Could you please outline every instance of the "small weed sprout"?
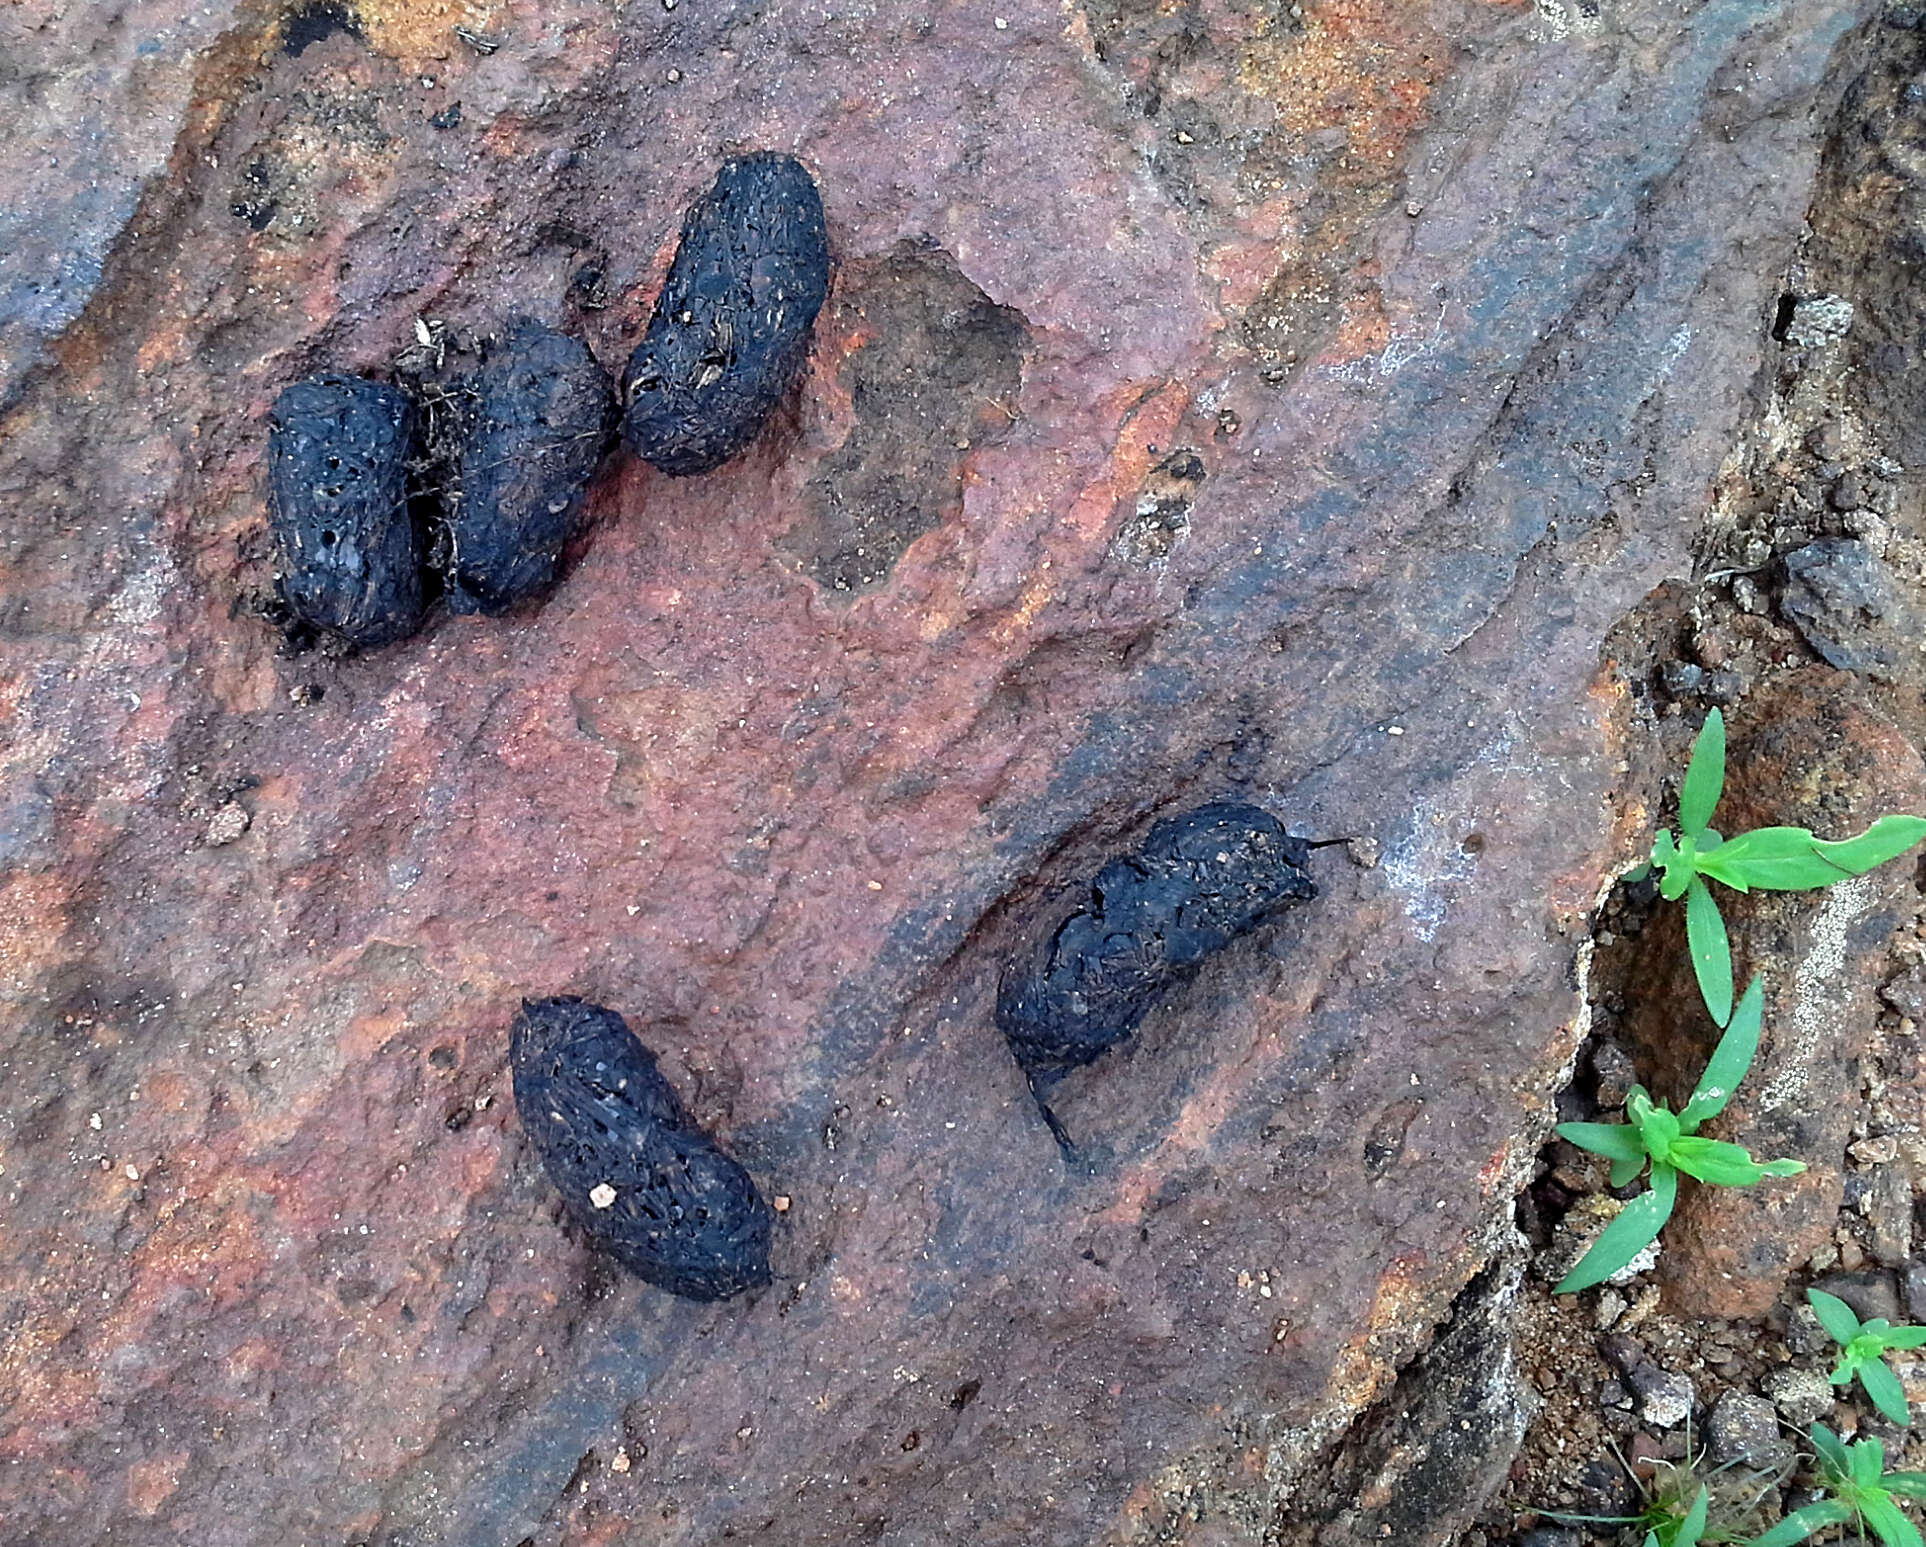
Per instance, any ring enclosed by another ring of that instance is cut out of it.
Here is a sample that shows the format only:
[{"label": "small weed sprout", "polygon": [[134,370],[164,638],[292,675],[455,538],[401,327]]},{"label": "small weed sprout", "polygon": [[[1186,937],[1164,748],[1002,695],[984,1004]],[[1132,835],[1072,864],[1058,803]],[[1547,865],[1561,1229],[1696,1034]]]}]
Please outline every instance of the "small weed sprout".
[{"label": "small weed sprout", "polygon": [[1804,828],[1779,826],[1756,829],[1727,840],[1709,825],[1724,785],[1726,741],[1722,712],[1712,709],[1696,739],[1680,793],[1679,834],[1663,829],[1656,835],[1649,864],[1633,872],[1633,879],[1658,869],[1662,897],[1685,901],[1688,948],[1703,1001],[1723,1034],[1685,1108],[1675,1114],[1635,1086],[1626,1101],[1627,1123],[1560,1123],[1556,1132],[1580,1148],[1610,1159],[1612,1187],[1627,1186],[1650,1165],[1651,1187],[1627,1203],[1554,1292],[1568,1293],[1591,1287],[1619,1272],[1655,1239],[1675,1209],[1679,1173],[1716,1186],[1752,1186],[1766,1176],[1791,1176],[1806,1169],[1796,1160],[1757,1161],[1740,1145],[1698,1137],[1698,1125],[1723,1110],[1753,1062],[1760,1038],[1764,987],[1756,975],[1735,1008],[1732,960],[1727,929],[1708,881],[1742,892],[1816,889],[1866,872],[1926,839],[1926,818],[1884,815],[1855,839],[1823,841]]},{"label": "small weed sprout", "polygon": [[1642,1547],[1700,1547],[1706,1529],[1710,1500],[1709,1490],[1701,1485],[1684,1518],[1677,1520],[1669,1536],[1662,1535],[1659,1527],[1648,1529]]},{"label": "small weed sprout", "polygon": [[1619,1454],[1618,1459],[1640,1493],[1640,1509],[1633,1515],[1607,1516],[1541,1510],[1550,1518],[1564,1523],[1627,1526],[1643,1534],[1644,1547],[1733,1547],[1748,1542],[1761,1524],[1762,1505],[1783,1478],[1781,1472],[1750,1468],[1732,1460],[1707,1469],[1703,1450],[1692,1449],[1688,1422],[1688,1455],[1680,1462],[1660,1462],[1650,1480],[1645,1479]]},{"label": "small weed sprout", "polygon": [[1856,838],[1836,842],[1817,839],[1808,829],[1782,826],[1759,828],[1726,840],[1708,825],[1723,789],[1726,739],[1722,713],[1714,707],[1697,737],[1681,790],[1678,837],[1663,828],[1655,838],[1650,864],[1661,872],[1660,892],[1668,900],[1686,899],[1688,947],[1704,1001],[1716,1024],[1725,1028],[1733,1012],[1733,972],[1727,930],[1707,881],[1713,879],[1738,892],[1816,889],[1870,870],[1926,839],[1926,819],[1903,815],[1882,816]]},{"label": "small weed sprout", "polygon": [[1710,1185],[1752,1186],[1766,1176],[1793,1176],[1805,1170],[1803,1162],[1783,1159],[1760,1163],[1738,1144],[1698,1137],[1698,1126],[1724,1109],[1751,1066],[1759,1042],[1763,1005],[1763,981],[1754,977],[1685,1106],[1676,1114],[1652,1100],[1642,1086],[1634,1086],[1626,1101],[1627,1123],[1570,1122],[1558,1125],[1556,1132],[1576,1146],[1611,1160],[1611,1186],[1628,1186],[1650,1163],[1651,1187],[1627,1203],[1571,1271],[1555,1287],[1554,1293],[1571,1293],[1599,1284],[1626,1266],[1658,1235],[1674,1209],[1680,1172]]},{"label": "small weed sprout", "polygon": [[1894,1496],[1926,1500],[1926,1473],[1911,1471],[1885,1472],[1884,1446],[1878,1438],[1867,1436],[1848,1446],[1829,1430],[1815,1423],[1809,1432],[1816,1459],[1815,1469],[1820,1491],[1832,1495],[1792,1512],[1755,1540],[1751,1547],[1790,1547],[1833,1525],[1855,1525],[1862,1539],[1868,1530],[1886,1547],[1925,1547],[1919,1531],[1900,1509]]},{"label": "small weed sprout", "polygon": [[1862,1323],[1847,1302],[1823,1291],[1809,1288],[1807,1298],[1825,1331],[1843,1348],[1842,1356],[1830,1377],[1833,1386],[1848,1386],[1856,1376],[1866,1394],[1883,1415],[1899,1426],[1909,1426],[1910,1414],[1904,1390],[1883,1359],[1887,1350],[1911,1350],[1926,1345],[1926,1326],[1893,1326],[1881,1317]]}]

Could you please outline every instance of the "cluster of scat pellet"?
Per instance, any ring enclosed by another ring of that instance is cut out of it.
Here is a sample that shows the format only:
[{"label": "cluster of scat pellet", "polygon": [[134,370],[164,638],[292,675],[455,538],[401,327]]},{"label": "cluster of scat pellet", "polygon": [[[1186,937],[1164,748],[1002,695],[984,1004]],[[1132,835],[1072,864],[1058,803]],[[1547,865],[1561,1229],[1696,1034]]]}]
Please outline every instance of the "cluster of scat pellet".
[{"label": "cluster of scat pellet", "polygon": [[363,378],[329,374],[296,383],[282,391],[269,417],[269,509],[282,597],[292,634],[317,633],[359,650],[391,643],[416,631],[424,614],[425,573],[437,572],[451,612],[500,612],[545,595],[556,582],[562,550],[573,534],[592,478],[613,434],[613,396],[609,379],[585,345],[529,318],[508,325],[477,373],[458,393],[465,408],[452,435],[451,483],[434,491],[437,510],[424,521],[411,500],[410,469],[428,459],[421,437],[423,418],[402,388]]},{"label": "cluster of scat pellet", "polygon": [[[329,374],[288,387],[274,407],[270,435],[271,510],[285,604],[299,625],[360,648],[390,643],[417,628],[424,606],[423,567],[436,571],[450,611],[498,613],[548,593],[618,414],[605,375],[585,345],[526,318],[510,325],[443,420],[443,509],[427,556],[408,502],[420,420],[407,393],[376,381]],[[749,1174],[694,1121],[620,1013],[575,996],[526,999],[510,1030],[513,1088],[522,1123],[568,1214],[589,1242],[653,1285],[689,1298],[719,1301],[769,1283],[773,1214]],[[621,437],[636,455],[673,477],[708,473],[749,446],[799,378],[829,282],[829,257],[821,201],[811,176],[790,156],[762,153],[731,159],[685,217],[678,246],[646,331],[624,370],[619,405]],[[1054,1082],[1127,1039],[1162,995],[1287,904],[1317,895],[1305,868],[1309,847],[1258,806],[1219,801],[1156,824],[1138,851],[1110,860],[1001,976],[995,1016],[1054,1133],[1070,1146],[1042,1097]]]},{"label": "cluster of scat pellet", "polygon": [[[402,388],[364,378],[327,373],[293,384],[278,397],[269,417],[269,514],[278,567],[279,614],[294,639],[322,636],[350,649],[374,648],[413,634],[424,616],[424,573],[435,576],[451,613],[501,613],[546,596],[557,583],[564,549],[577,530],[589,486],[613,438],[617,410],[608,378],[585,344],[531,319],[517,319],[506,328],[478,372],[442,398],[457,405],[445,430],[454,446],[422,446],[420,414]],[[829,281],[829,252],[820,195],[808,171],[791,156],[764,152],[730,159],[688,213],[662,292],[623,377],[621,436],[637,455],[668,474],[683,476],[712,471],[752,443],[800,375]],[[435,464],[444,480],[411,500],[410,468]]]}]

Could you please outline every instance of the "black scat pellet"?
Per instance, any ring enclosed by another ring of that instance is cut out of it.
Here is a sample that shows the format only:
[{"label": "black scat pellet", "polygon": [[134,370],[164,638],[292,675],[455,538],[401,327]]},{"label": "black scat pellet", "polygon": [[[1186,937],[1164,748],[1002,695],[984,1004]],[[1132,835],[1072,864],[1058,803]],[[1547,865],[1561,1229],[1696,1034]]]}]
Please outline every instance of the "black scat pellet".
[{"label": "black scat pellet", "polygon": [[414,426],[414,411],[408,397],[392,386],[356,377],[324,375],[290,385],[277,398],[269,418],[270,523],[276,542],[281,591],[296,621],[361,647],[385,644],[414,632],[422,612],[421,545],[407,502],[407,465]]},{"label": "black scat pellet", "polygon": [[585,344],[527,318],[512,323],[473,380],[449,501],[445,595],[451,613],[498,613],[545,594],[555,582],[562,549],[572,534],[612,428],[613,400],[610,381]]},{"label": "black scat pellet", "polygon": [[633,452],[662,471],[678,476],[708,472],[749,445],[795,381],[806,358],[811,331],[828,289],[829,257],[822,205],[815,183],[800,162],[785,154],[763,152],[727,160],[710,190],[688,210],[671,266],[643,340],[629,360],[622,382],[623,436]]},{"label": "black scat pellet", "polygon": [[1066,917],[1028,953],[1007,965],[998,988],[997,1023],[1039,1093],[1069,1070],[1088,1063],[1129,1036],[1162,993],[1284,904],[1316,896],[1316,887],[1303,868],[1310,849],[1261,808],[1239,803],[1213,803],[1155,825],[1140,852],[1112,860],[1103,867]]},{"label": "black scat pellet", "polygon": [[648,1282],[679,1295],[702,1300],[723,1299],[768,1283],[772,1214],[749,1175],[694,1123],[644,1047],[617,1013],[572,996],[525,1001],[512,1027],[511,1054],[515,1100],[523,1125],[572,1217],[591,1241]]}]

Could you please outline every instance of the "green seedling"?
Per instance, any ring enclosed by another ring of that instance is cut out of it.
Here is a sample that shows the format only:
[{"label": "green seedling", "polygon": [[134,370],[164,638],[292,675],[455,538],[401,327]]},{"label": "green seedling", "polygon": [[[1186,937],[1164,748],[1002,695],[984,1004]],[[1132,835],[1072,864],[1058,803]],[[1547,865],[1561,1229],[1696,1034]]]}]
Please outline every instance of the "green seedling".
[{"label": "green seedling", "polygon": [[1668,900],[1685,899],[1688,946],[1704,1002],[1717,1025],[1726,1026],[1733,1010],[1733,974],[1728,932],[1707,881],[1716,881],[1738,892],[1805,890],[1865,873],[1926,839],[1926,819],[1902,815],[1884,815],[1861,835],[1844,841],[1823,841],[1804,828],[1779,826],[1756,829],[1726,840],[1709,825],[1724,785],[1726,736],[1721,711],[1713,708],[1696,740],[1680,794],[1679,835],[1660,829],[1653,846],[1650,863],[1661,873],[1660,892]]},{"label": "green seedling", "polygon": [[1673,1521],[1669,1533],[1660,1525],[1648,1530],[1642,1547],[1700,1547],[1706,1529],[1710,1500],[1708,1488],[1701,1486],[1684,1517]]},{"label": "green seedling", "polygon": [[1829,1379],[1834,1386],[1848,1386],[1855,1377],[1878,1410],[1896,1425],[1909,1426],[1910,1412],[1903,1388],[1883,1358],[1887,1350],[1911,1350],[1926,1345],[1926,1326],[1893,1326],[1881,1317],[1862,1323],[1847,1302],[1823,1291],[1809,1288],[1807,1298],[1825,1331],[1841,1345],[1844,1353]]},{"label": "green seedling", "polygon": [[1855,1524],[1862,1539],[1868,1530],[1886,1547],[1926,1547],[1916,1526],[1903,1514],[1894,1496],[1926,1500],[1926,1473],[1910,1471],[1885,1472],[1884,1446],[1876,1437],[1861,1438],[1848,1447],[1834,1433],[1815,1423],[1808,1433],[1815,1451],[1817,1477],[1821,1491],[1833,1495],[1792,1512],[1755,1540],[1752,1547],[1791,1547],[1829,1526]]},{"label": "green seedling", "polygon": [[1755,976],[1728,1024],[1687,1104],[1676,1114],[1652,1100],[1642,1086],[1634,1086],[1626,1101],[1627,1123],[1570,1122],[1557,1125],[1556,1133],[1576,1146],[1611,1160],[1610,1186],[1628,1186],[1650,1164],[1651,1187],[1626,1204],[1572,1270],[1555,1287],[1554,1293],[1573,1293],[1604,1281],[1631,1262],[1659,1233],[1675,1208],[1679,1173],[1716,1186],[1752,1186],[1766,1176],[1793,1176],[1807,1169],[1801,1161],[1783,1159],[1759,1163],[1740,1145],[1697,1136],[1700,1125],[1723,1110],[1750,1068],[1759,1043],[1763,1008],[1763,982]]},{"label": "green seedling", "polygon": [[1779,1474],[1746,1468],[1731,1460],[1707,1471],[1700,1451],[1677,1463],[1659,1462],[1649,1482],[1618,1456],[1639,1491],[1642,1505],[1637,1514],[1616,1517],[1541,1510],[1547,1517],[1565,1523],[1624,1526],[1643,1531],[1644,1547],[1720,1547],[1748,1542],[1758,1527],[1756,1518],[1766,1494],[1776,1492]]}]

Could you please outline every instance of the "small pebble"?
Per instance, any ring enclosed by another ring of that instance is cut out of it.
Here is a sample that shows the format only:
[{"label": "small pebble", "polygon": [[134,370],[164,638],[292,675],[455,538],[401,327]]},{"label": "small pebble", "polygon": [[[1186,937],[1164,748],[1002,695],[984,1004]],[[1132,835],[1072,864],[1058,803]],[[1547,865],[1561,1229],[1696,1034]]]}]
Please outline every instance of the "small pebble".
[{"label": "small pebble", "polygon": [[236,802],[229,802],[216,811],[209,821],[205,834],[205,842],[210,847],[218,847],[233,843],[245,834],[251,826],[251,816],[243,806]]},{"label": "small pebble", "polygon": [[1706,674],[1703,667],[1693,663],[1669,659],[1659,667],[1660,683],[1666,694],[1675,700],[1691,698],[1701,691]]},{"label": "small pebble", "polygon": [[1801,1430],[1831,1413],[1834,1403],[1834,1390],[1826,1376],[1818,1371],[1793,1367],[1783,1367],[1769,1373],[1762,1383],[1762,1388],[1786,1423]]},{"label": "small pebble", "polygon": [[1662,1370],[1653,1364],[1636,1365],[1625,1377],[1637,1396],[1639,1412],[1644,1421],[1655,1428],[1669,1429],[1684,1423],[1691,1415],[1696,1399],[1692,1381],[1682,1373]]},{"label": "small pebble", "polygon": [[1765,1398],[1738,1391],[1729,1391],[1720,1399],[1707,1419],[1706,1434],[1711,1459],[1718,1463],[1738,1463],[1774,1472],[1791,1464],[1795,1453],[1793,1444],[1781,1433],[1773,1403]]},{"label": "small pebble", "polygon": [[1854,1141],[1848,1148],[1848,1154],[1854,1163],[1861,1166],[1883,1165],[1891,1162],[1897,1156],[1897,1139],[1891,1135],[1883,1135]]},{"label": "small pebble", "polygon": [[1744,681],[1739,672],[1729,668],[1722,668],[1708,673],[1702,689],[1702,697],[1710,704],[1723,707],[1736,703],[1744,694]]},{"label": "small pebble", "polygon": [[1601,1330],[1608,1330],[1618,1321],[1630,1304],[1625,1296],[1608,1285],[1600,1290],[1594,1313],[1595,1325]]},{"label": "small pebble", "polygon": [[1901,1275],[1901,1283],[1908,1319],[1915,1324],[1926,1323],[1926,1261],[1914,1260],[1906,1265]]},{"label": "small pebble", "polygon": [[1597,1084],[1597,1102],[1601,1111],[1614,1111],[1622,1108],[1637,1080],[1636,1066],[1630,1054],[1614,1040],[1602,1037],[1594,1044],[1590,1061]]}]

